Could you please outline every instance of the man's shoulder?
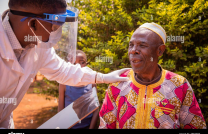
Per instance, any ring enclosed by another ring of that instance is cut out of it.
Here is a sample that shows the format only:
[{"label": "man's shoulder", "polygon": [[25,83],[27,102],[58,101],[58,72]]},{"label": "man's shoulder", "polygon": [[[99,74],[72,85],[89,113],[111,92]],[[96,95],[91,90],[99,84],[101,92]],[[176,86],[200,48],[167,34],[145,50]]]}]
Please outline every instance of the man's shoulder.
[{"label": "man's shoulder", "polygon": [[[128,81],[122,81],[114,83],[109,84],[109,86],[107,90],[109,96],[115,100],[116,100],[118,96],[119,96],[121,92],[125,92],[123,91],[128,89],[125,87],[129,87],[127,86],[130,82],[130,80]],[[120,77],[130,77],[130,76],[132,69],[131,69],[129,70],[128,70],[121,74]]]},{"label": "man's shoulder", "polygon": [[120,77],[129,77],[129,75],[132,70],[131,68],[130,70],[128,70],[121,74]]},{"label": "man's shoulder", "polygon": [[166,70],[165,69],[166,73],[165,78],[167,80],[169,80],[174,83],[180,83],[181,84],[187,82],[187,79],[183,76],[179,74]]},{"label": "man's shoulder", "polygon": [[[132,70],[131,68],[130,70],[128,70],[121,74],[120,77],[126,77],[130,78],[130,74]],[[119,84],[122,84],[126,82],[124,81],[118,81],[120,82],[112,83],[108,86],[112,87],[110,86],[118,87]]]}]

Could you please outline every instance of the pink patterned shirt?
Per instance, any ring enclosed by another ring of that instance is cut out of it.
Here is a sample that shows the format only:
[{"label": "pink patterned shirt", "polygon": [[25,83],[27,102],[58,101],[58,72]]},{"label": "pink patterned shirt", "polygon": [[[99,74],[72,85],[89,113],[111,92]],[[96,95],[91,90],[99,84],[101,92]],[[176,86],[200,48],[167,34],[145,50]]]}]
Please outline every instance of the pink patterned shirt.
[{"label": "pink patterned shirt", "polygon": [[206,124],[199,106],[191,86],[185,78],[181,76],[166,70],[162,69],[162,75],[159,81],[153,84],[147,86],[139,83],[135,80],[133,70],[128,71],[122,74],[121,76],[130,78],[130,81],[124,82],[119,82],[111,84],[107,90],[103,104],[99,113],[100,119],[100,124],[99,128],[116,129],[180,129],[178,128],[187,129],[206,129]]}]

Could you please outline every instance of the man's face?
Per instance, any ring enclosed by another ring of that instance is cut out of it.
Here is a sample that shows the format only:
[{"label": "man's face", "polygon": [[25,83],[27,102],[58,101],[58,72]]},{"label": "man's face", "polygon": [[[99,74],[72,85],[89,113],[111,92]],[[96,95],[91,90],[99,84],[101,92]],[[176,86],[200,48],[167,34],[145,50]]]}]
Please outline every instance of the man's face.
[{"label": "man's face", "polygon": [[[37,22],[37,20],[34,20],[36,21],[31,23],[36,23],[37,27],[37,29],[32,29],[35,30],[36,30],[35,33],[40,36],[42,36],[42,40],[43,42],[47,42],[49,39],[50,34],[41,26],[41,24],[50,32],[54,31],[52,29],[52,25],[51,23],[40,20],[39,21],[40,23]],[[56,9],[56,10],[52,12],[51,10],[50,13],[52,14],[56,14],[65,13],[66,11],[66,9],[62,8],[64,9],[58,8],[60,9]]]},{"label": "man's face", "polygon": [[133,34],[129,43],[128,53],[129,57],[130,63],[134,72],[137,73],[141,73],[139,74],[145,73],[152,69],[153,65],[156,64],[157,64],[158,58],[157,52],[158,46],[160,40],[157,37],[154,32],[145,28],[138,28]]},{"label": "man's face", "polygon": [[[14,32],[21,45],[24,47],[32,43],[34,44],[38,44],[37,43],[36,41],[29,41],[28,43],[28,39],[26,42],[25,39],[26,37],[30,37],[33,36],[34,38],[34,35],[31,30],[32,29],[36,35],[36,36],[40,37],[41,41],[46,42],[48,42],[50,34],[42,27],[44,26],[51,34],[52,30],[52,25],[51,23],[40,20],[32,19],[31,17],[26,19],[26,20],[22,22],[20,20],[25,17],[24,16],[20,16],[14,15],[10,13],[9,12],[10,21],[10,25],[11,23]],[[18,9],[13,9],[11,10],[16,10],[20,11],[33,13],[36,14],[44,14],[42,13],[57,14],[64,13],[66,12],[66,8],[61,8],[53,9],[45,11],[41,11],[35,10],[28,8],[16,8]],[[40,25],[42,24],[43,26]]]}]

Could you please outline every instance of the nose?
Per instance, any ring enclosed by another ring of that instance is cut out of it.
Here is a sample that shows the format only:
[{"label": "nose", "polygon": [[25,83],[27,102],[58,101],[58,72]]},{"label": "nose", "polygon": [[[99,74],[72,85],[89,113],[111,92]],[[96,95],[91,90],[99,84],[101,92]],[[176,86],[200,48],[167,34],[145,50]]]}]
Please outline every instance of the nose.
[{"label": "nose", "polygon": [[133,45],[133,47],[129,49],[129,53],[132,54],[139,54],[140,52],[140,51],[137,46],[138,45]]}]

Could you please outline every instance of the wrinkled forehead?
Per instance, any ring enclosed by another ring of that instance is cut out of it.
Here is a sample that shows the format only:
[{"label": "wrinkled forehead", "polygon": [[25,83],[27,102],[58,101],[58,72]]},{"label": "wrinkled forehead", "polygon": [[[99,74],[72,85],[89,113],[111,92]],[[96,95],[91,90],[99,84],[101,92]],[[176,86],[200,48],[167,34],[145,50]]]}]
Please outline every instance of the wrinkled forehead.
[{"label": "wrinkled forehead", "polygon": [[141,42],[149,44],[153,44],[153,45],[157,44],[158,45],[163,44],[163,42],[161,38],[158,34],[151,30],[143,27],[137,29],[136,30],[133,34],[130,41],[133,42]]},{"label": "wrinkled forehead", "polygon": [[152,31],[146,28],[139,28],[137,29],[136,29],[132,36],[130,41],[134,41],[143,42],[150,43],[154,41],[156,41],[154,40],[161,37],[155,35],[158,35],[156,34]]}]

